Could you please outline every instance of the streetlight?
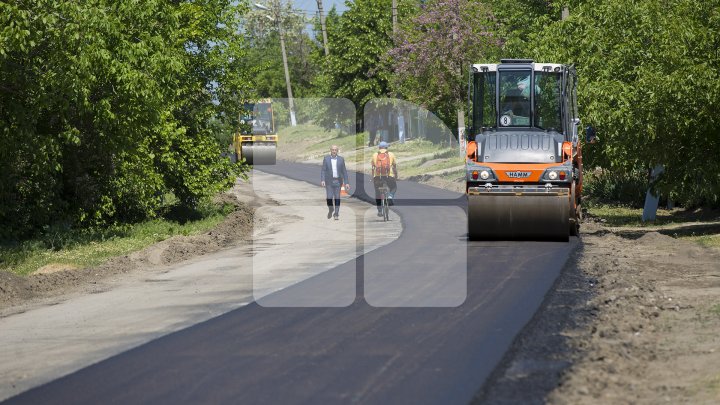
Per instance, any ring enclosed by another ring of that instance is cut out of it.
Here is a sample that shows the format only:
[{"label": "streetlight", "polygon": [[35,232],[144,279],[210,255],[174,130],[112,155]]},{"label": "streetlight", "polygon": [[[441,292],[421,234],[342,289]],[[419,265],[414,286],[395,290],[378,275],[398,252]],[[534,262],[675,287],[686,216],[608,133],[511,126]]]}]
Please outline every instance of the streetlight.
[{"label": "streetlight", "polygon": [[261,4],[255,3],[254,6],[258,9],[271,12],[275,16],[266,15],[267,18],[275,23],[279,33],[286,84],[289,103],[291,126],[296,126],[297,124],[295,115],[293,98],[286,53],[284,37],[284,32],[282,27],[281,11],[279,5],[275,10]]}]

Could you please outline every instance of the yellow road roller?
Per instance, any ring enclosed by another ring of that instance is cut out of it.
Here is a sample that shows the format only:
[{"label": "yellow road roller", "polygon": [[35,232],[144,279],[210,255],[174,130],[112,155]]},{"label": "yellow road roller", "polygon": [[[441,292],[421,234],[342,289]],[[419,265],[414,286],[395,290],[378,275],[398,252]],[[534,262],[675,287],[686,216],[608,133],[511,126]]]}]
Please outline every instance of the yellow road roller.
[{"label": "yellow road roller", "polygon": [[264,99],[249,103],[245,103],[239,117],[239,127],[233,137],[233,142],[234,156],[237,161],[241,161],[244,159],[247,164],[254,165],[275,165],[276,159],[278,137],[273,112],[271,99]]},{"label": "yellow road roller", "polygon": [[577,76],[573,66],[553,63],[538,63],[528,59],[504,59],[498,64],[472,64],[470,78],[470,122],[466,166],[466,192],[468,200],[468,235],[470,240],[569,240],[570,235],[577,235],[581,218],[582,164],[581,147],[578,136],[580,121],[578,117],[576,92]]}]

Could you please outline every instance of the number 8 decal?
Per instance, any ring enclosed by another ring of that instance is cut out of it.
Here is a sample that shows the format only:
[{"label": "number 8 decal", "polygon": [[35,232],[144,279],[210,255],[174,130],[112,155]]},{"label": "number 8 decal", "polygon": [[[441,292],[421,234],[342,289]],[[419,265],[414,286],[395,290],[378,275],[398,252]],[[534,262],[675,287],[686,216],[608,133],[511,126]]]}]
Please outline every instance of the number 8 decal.
[{"label": "number 8 decal", "polygon": [[500,121],[501,126],[507,126],[511,125],[512,120],[510,116],[508,115],[503,115],[500,120]]}]

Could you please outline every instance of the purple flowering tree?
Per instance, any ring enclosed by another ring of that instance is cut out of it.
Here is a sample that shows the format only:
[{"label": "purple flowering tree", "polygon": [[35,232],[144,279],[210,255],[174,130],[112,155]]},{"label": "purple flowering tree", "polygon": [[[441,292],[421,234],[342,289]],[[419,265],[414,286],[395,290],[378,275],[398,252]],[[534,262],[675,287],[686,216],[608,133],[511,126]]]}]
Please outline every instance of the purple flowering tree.
[{"label": "purple flowering tree", "polygon": [[478,0],[432,0],[427,2],[415,17],[401,27],[395,40],[396,47],[389,53],[395,74],[393,78],[394,87],[409,101],[425,106],[434,112],[448,124],[457,124],[467,98],[467,77],[469,64],[492,59],[498,54],[501,43],[498,37],[493,33],[497,31],[497,24],[490,10],[490,6]]}]

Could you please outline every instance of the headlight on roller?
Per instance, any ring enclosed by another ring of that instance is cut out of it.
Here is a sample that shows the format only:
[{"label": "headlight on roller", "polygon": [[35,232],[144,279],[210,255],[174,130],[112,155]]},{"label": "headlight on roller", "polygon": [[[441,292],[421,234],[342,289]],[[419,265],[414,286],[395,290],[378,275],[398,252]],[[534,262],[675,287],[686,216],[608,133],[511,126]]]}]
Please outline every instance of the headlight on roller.
[{"label": "headlight on roller", "polygon": [[555,167],[549,168],[543,173],[542,179],[546,181],[551,181],[566,182],[571,179],[570,168],[563,166],[559,167]]},{"label": "headlight on roller", "polygon": [[467,170],[467,181],[490,181],[488,182],[496,181],[496,178],[492,170],[488,167],[476,165],[468,165]]}]

